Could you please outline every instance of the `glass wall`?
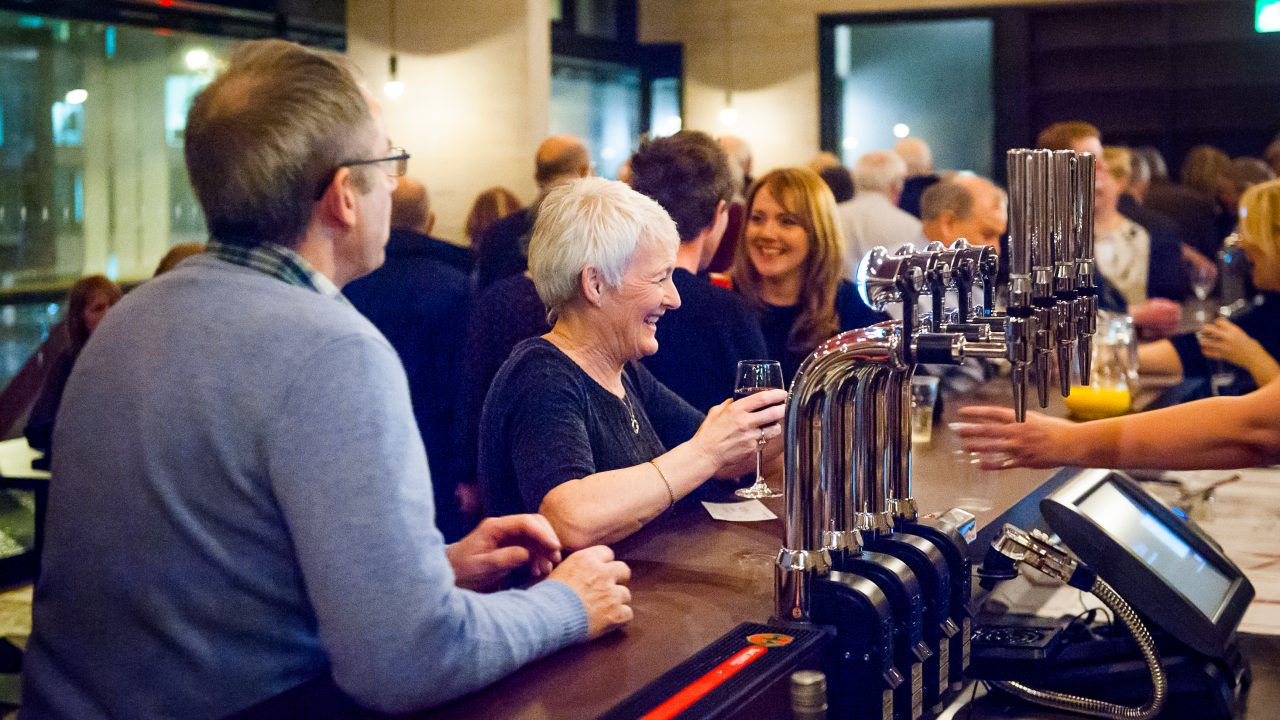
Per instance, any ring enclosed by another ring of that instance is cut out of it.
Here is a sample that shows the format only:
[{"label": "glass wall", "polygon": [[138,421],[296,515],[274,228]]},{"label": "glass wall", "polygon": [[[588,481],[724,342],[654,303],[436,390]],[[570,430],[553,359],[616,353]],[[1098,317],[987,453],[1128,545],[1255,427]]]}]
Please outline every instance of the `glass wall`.
[{"label": "glass wall", "polygon": [[655,78],[650,85],[650,135],[655,138],[672,135],[682,130],[681,79],[677,77]]},{"label": "glass wall", "polygon": [[193,95],[211,79],[219,58],[234,40],[84,21],[58,19],[0,11],[0,388],[41,342],[58,314],[61,294],[77,277],[98,272],[122,281],[149,277],[161,255],[174,243],[205,240],[204,221],[187,179],[182,153],[186,109]]},{"label": "glass wall", "polygon": [[839,113],[840,155],[850,167],[862,153],[873,150],[891,148],[901,137],[916,136],[930,143],[937,168],[970,170],[990,177],[994,135],[992,20],[978,19],[853,23],[836,26],[834,34],[834,71],[839,89]]},{"label": "glass wall", "polygon": [[637,68],[602,61],[554,55],[552,61],[550,112],[550,129],[553,134],[569,134],[585,139],[590,150],[597,174],[615,180],[620,167],[635,149],[641,132],[641,75]]},{"label": "glass wall", "polygon": [[187,180],[182,157],[182,139],[186,109],[192,96],[211,78],[218,56],[232,41],[178,33],[45,18],[0,12],[0,116],[4,120],[0,145],[0,288],[65,284],[80,275],[99,272],[121,279],[145,277],[170,244],[204,238],[203,222]]}]

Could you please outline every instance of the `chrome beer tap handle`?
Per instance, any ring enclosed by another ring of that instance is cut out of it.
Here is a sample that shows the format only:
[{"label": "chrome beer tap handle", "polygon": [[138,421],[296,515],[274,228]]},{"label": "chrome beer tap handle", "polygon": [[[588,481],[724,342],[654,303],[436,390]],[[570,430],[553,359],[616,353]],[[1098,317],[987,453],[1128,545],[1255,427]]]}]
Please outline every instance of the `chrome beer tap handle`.
[{"label": "chrome beer tap handle", "polygon": [[995,313],[995,300],[996,280],[999,268],[999,257],[996,249],[990,246],[976,246],[975,250],[977,254],[976,266],[978,280],[982,283],[983,291],[983,300],[978,316],[984,318],[994,317]]},{"label": "chrome beer tap handle", "polygon": [[1091,383],[1092,342],[1097,330],[1097,290],[1094,278],[1094,189],[1096,169],[1096,159],[1091,153],[1080,153],[1077,158],[1074,192],[1073,221],[1076,231],[1075,262],[1077,293],[1075,308],[1077,339],[1077,358],[1079,363],[1081,384],[1087,386]]},{"label": "chrome beer tap handle", "polygon": [[950,261],[944,254],[946,248],[941,242],[932,241],[925,245],[924,252],[930,257],[925,275],[925,281],[931,300],[931,328],[933,332],[942,332],[944,320],[946,292],[953,282],[952,277],[952,270]]},{"label": "chrome beer tap handle", "polygon": [[1035,353],[1035,376],[1038,400],[1041,407],[1047,407],[1052,356],[1056,343],[1057,324],[1055,310],[1056,299],[1053,295],[1053,248],[1051,228],[1051,209],[1052,195],[1049,191],[1050,168],[1052,152],[1047,150],[1032,151],[1028,176],[1030,206],[1028,210],[1029,218],[1032,273],[1032,299],[1037,325],[1034,337]]},{"label": "chrome beer tap handle", "polygon": [[1052,236],[1054,267],[1054,283],[1058,372],[1062,397],[1069,395],[1071,384],[1071,371],[1078,339],[1076,272],[1076,249],[1075,194],[1077,187],[1075,177],[1078,172],[1078,162],[1074,151],[1064,150],[1053,153],[1051,165],[1050,185],[1052,200]]},{"label": "chrome beer tap handle", "polygon": [[1032,158],[1034,151],[1021,149],[1009,150],[1006,156],[1010,194],[1009,221],[1010,280],[1005,339],[1010,363],[1014,407],[1017,420],[1024,421],[1026,412],[1028,375],[1035,360],[1035,339],[1038,327],[1033,308],[1032,253],[1032,218],[1030,210],[1032,202]]},{"label": "chrome beer tap handle", "polygon": [[[945,266],[940,273],[937,268],[939,253],[928,248],[923,252],[917,251],[913,244],[908,243],[899,247],[894,256],[903,258],[901,273],[909,268],[915,268],[920,271],[921,283],[914,291],[915,296],[929,295],[931,299],[931,311],[928,316],[928,326],[935,332],[939,331],[943,321],[941,303],[945,298],[945,283],[940,292],[931,279],[936,275],[950,276]],[[917,317],[915,327],[925,328],[924,315]],[[932,242],[928,245],[941,247],[940,243]],[[902,290],[900,278],[899,295]],[[902,302],[907,302],[904,295]]]},{"label": "chrome beer tap handle", "polygon": [[[914,255],[900,254],[890,254],[884,247],[876,246],[859,263],[856,273],[856,282],[862,301],[873,309],[882,310],[890,303],[902,303],[902,329],[904,337],[913,338],[918,331],[917,301],[925,286],[921,260]],[[905,362],[914,363],[910,343],[904,343]]]},{"label": "chrome beer tap handle", "polygon": [[952,275],[957,297],[957,322],[965,323],[970,321],[972,314],[971,302],[973,281],[977,273],[976,252],[971,252],[972,248],[967,239],[959,238],[953,242],[949,249],[953,258]]}]

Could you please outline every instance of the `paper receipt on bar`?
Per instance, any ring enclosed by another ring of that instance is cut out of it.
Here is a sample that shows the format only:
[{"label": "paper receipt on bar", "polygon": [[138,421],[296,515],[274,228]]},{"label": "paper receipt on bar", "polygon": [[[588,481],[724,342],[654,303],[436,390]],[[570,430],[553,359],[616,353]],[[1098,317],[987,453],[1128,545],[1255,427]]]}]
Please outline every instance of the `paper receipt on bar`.
[{"label": "paper receipt on bar", "polygon": [[770,509],[758,500],[753,499],[745,501],[724,503],[709,502],[703,501],[702,504],[714,519],[727,521],[744,522],[771,520],[777,517]]}]

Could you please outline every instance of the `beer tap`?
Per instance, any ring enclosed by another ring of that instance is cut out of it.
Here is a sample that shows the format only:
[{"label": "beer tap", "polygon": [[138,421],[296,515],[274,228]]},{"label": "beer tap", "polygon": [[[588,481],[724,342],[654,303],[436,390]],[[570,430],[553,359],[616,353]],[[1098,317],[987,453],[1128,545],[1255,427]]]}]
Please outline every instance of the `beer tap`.
[{"label": "beer tap", "polygon": [[979,319],[996,317],[995,294],[999,264],[999,260],[996,250],[990,246],[981,246],[977,263],[978,271],[983,287],[983,300]]},{"label": "beer tap", "polygon": [[1052,358],[1057,344],[1057,300],[1053,293],[1054,262],[1052,225],[1054,193],[1050,191],[1052,172],[1052,151],[1044,150],[1031,152],[1027,180],[1029,187],[1029,198],[1031,270],[1032,299],[1033,311],[1037,321],[1034,338],[1037,397],[1041,408],[1047,407]]},{"label": "beer tap", "polygon": [[957,295],[957,323],[968,323],[972,317],[972,292],[973,282],[977,272],[976,256],[971,251],[971,246],[965,238],[959,238],[953,242],[951,248],[953,260],[952,269],[952,275]]},{"label": "beer tap", "polygon": [[1063,398],[1069,394],[1071,385],[1071,370],[1078,341],[1078,318],[1076,280],[1077,240],[1078,226],[1075,221],[1074,193],[1077,189],[1078,161],[1075,153],[1069,150],[1054,152],[1051,159],[1050,186],[1052,215],[1051,242],[1054,263],[1055,331],[1060,388]]},{"label": "beer tap", "polygon": [[[954,321],[946,324],[942,329],[948,332],[963,333],[969,341],[984,341],[992,339],[992,333],[997,328],[1003,328],[1003,318],[994,317],[994,281],[998,268],[998,258],[993,248],[986,246],[973,246],[964,238],[958,238],[951,246],[940,253],[950,267],[950,286],[955,288],[957,295],[957,311]],[[975,307],[972,301],[974,283],[983,284],[983,301]]]},{"label": "beer tap", "polygon": [[1073,177],[1074,181],[1073,223],[1076,231],[1075,254],[1076,289],[1075,312],[1077,336],[1077,355],[1080,371],[1080,381],[1082,385],[1089,385],[1091,378],[1092,348],[1092,337],[1096,334],[1098,297],[1094,276],[1094,190],[1096,167],[1096,159],[1091,153],[1082,153],[1077,156],[1076,172]]},{"label": "beer tap", "polygon": [[[999,262],[993,250],[958,241],[948,248],[931,242],[922,253],[907,245],[894,253],[878,246],[859,263],[856,282],[864,303],[875,309],[901,303],[902,319],[839,334],[820,345],[801,365],[793,381],[785,417],[785,538],[775,568],[775,615],[781,619],[807,621],[814,619],[815,598],[821,599],[841,574],[832,559],[863,549],[918,556],[912,572],[931,576],[935,595],[945,595],[948,574],[962,583],[950,599],[951,619],[960,624],[969,576],[964,541],[954,530],[965,525],[962,519],[933,526],[919,515],[911,490],[910,380],[917,363],[958,364],[967,358],[1007,359],[1012,365],[1014,406],[1018,421],[1025,420],[1028,375],[1034,373],[1042,403],[1047,403],[1048,374],[1055,358],[1069,381],[1073,344],[1082,358],[1090,349],[1096,300],[1092,278],[1092,156],[1012,149],[1007,155],[1010,189],[1010,283],[1006,313],[995,313],[993,284]],[[956,322],[946,322],[944,296],[953,286],[961,296]],[[939,549],[946,560],[932,560],[908,539],[895,535],[916,535]],[[931,296],[933,313],[927,324],[921,322],[917,303],[925,293]],[[970,294],[975,280],[984,283],[982,307],[973,309]]]},{"label": "beer tap", "polygon": [[1025,420],[1028,375],[1038,358],[1035,351],[1038,334],[1038,319],[1033,309],[1032,254],[1032,232],[1034,223],[1031,209],[1034,199],[1032,191],[1034,170],[1032,159],[1034,151],[1015,149],[1007,153],[1007,166],[1010,195],[1009,249],[1010,255],[1010,280],[1004,341],[1011,368],[1012,393],[1016,419],[1020,422]]},{"label": "beer tap", "polygon": [[945,299],[946,293],[952,282],[950,262],[942,254],[945,248],[942,242],[932,241],[926,244],[923,254],[929,258],[925,271],[924,279],[927,292],[931,298],[931,328],[933,332],[942,332],[945,318]]}]

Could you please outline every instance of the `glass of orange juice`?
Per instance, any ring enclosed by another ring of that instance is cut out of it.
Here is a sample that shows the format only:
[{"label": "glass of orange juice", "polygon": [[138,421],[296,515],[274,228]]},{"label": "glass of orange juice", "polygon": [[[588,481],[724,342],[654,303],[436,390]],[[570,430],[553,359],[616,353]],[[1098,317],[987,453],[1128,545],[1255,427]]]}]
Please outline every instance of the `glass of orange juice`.
[{"label": "glass of orange juice", "polygon": [[1089,386],[1073,386],[1068,396],[1064,401],[1070,412],[1072,418],[1078,420],[1093,420],[1117,416],[1127,413],[1131,408],[1131,395],[1127,387],[1101,387],[1093,385]]},{"label": "glass of orange juice", "polygon": [[1065,402],[1074,420],[1090,420],[1117,416],[1129,412],[1132,405],[1132,395],[1137,379],[1136,346],[1131,318],[1121,314],[1098,312],[1098,333],[1094,336],[1092,374],[1086,386],[1073,386]]}]

